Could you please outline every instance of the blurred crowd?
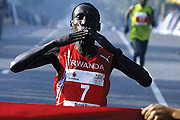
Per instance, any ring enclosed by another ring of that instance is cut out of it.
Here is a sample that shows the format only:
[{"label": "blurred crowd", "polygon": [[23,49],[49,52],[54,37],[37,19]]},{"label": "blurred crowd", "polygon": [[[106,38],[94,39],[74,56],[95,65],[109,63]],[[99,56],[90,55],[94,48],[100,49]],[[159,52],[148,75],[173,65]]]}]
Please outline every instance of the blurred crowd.
[{"label": "blurred crowd", "polygon": [[[15,0],[1,0],[0,2],[1,5],[2,4],[4,11],[3,10],[4,14],[3,14],[5,21],[4,20],[4,25],[8,25],[13,24],[17,25],[19,24],[36,25],[40,25],[47,26],[49,22],[48,14],[44,11],[40,12],[42,13],[37,13],[37,14],[33,12],[25,6],[24,6]],[[1,1],[5,1],[3,2],[1,2]]]}]

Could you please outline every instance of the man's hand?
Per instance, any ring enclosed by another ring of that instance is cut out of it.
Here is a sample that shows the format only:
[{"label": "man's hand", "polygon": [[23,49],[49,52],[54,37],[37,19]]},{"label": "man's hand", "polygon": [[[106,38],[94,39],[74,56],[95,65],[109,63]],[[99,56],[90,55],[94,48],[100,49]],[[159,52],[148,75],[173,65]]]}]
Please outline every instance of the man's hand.
[{"label": "man's hand", "polygon": [[94,30],[87,29],[87,30],[89,33],[90,38],[94,39],[105,49],[113,54],[115,54],[117,51],[117,49],[107,40],[105,36],[101,35],[101,34]]},{"label": "man's hand", "polygon": [[60,38],[56,39],[52,41],[55,47],[59,47],[67,45],[81,40],[85,40],[85,38],[89,35],[88,31],[77,31],[79,32],[72,33],[64,36]]},{"label": "man's hand", "polygon": [[106,38],[95,30],[86,28],[84,30],[85,33],[88,33],[90,38],[95,40],[97,40],[95,41],[104,39]]},{"label": "man's hand", "polygon": [[164,106],[159,104],[152,104],[148,106],[141,111],[141,113],[144,117],[145,120],[173,120],[172,113],[173,113],[173,109],[169,107]]}]

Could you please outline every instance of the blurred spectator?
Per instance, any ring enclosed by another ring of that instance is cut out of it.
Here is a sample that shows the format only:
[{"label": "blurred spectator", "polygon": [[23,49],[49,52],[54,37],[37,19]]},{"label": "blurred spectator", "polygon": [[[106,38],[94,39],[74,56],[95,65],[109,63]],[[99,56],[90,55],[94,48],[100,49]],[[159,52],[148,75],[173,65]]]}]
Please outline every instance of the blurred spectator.
[{"label": "blurred spectator", "polygon": [[3,21],[3,17],[5,16],[5,10],[7,10],[8,6],[7,1],[5,0],[0,0],[0,40],[2,36],[2,33]]}]

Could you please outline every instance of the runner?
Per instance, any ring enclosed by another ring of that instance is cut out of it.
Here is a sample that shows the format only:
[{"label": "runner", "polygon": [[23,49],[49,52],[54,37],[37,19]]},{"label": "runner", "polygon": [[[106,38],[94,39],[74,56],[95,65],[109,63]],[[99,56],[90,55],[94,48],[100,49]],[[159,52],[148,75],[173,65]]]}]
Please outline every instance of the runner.
[{"label": "runner", "polygon": [[138,56],[140,59],[140,65],[143,66],[144,66],[145,59],[145,55],[147,48],[148,42],[150,35],[150,23],[154,28],[155,24],[154,13],[153,9],[149,6],[146,5],[147,0],[139,0],[139,4],[134,5],[130,7],[126,13],[125,17],[126,25],[124,33],[127,34],[129,30],[129,22],[128,22],[130,14],[132,13],[131,22],[131,28],[130,37],[131,41],[130,41],[132,46],[134,50],[133,60],[136,62]]},{"label": "runner", "polygon": [[[125,56],[123,54],[121,50],[116,48],[107,40],[105,36],[101,35],[98,31],[100,31],[100,15],[98,11],[92,4],[88,3],[81,3],[75,7],[72,13],[72,20],[70,21],[71,27],[74,31],[74,32],[60,38],[53,40],[50,42],[33,50],[23,53],[18,56],[11,62],[10,69],[14,72],[20,72],[24,70],[34,68],[48,64],[52,64],[54,67],[57,75],[54,79],[54,88],[56,96],[56,105],[73,106],[107,106],[107,101],[106,97],[109,91],[110,87],[110,82],[109,77],[113,69],[115,68],[121,71],[129,77],[135,80],[140,84],[145,87],[151,86],[152,79],[146,70],[129,59]],[[94,45],[96,40],[102,47]],[[71,44],[75,42],[77,44]]]}]

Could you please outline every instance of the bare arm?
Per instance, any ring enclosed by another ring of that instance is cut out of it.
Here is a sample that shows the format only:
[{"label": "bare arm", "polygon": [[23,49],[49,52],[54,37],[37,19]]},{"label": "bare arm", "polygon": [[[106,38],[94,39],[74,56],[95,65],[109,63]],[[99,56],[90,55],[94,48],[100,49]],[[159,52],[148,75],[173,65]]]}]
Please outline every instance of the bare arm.
[{"label": "bare arm", "polygon": [[154,10],[152,8],[152,13],[150,17],[151,23],[151,24],[154,28],[156,25],[154,14]]},{"label": "bare arm", "polygon": [[151,27],[155,27],[156,25],[154,14],[154,10],[150,7],[152,11],[151,15],[150,13],[147,13],[147,15],[151,25],[153,26]]},{"label": "bare arm", "polygon": [[131,78],[135,80],[140,84],[145,87],[147,87],[151,85],[152,79],[149,75],[149,74],[145,69],[134,62],[128,58],[124,55],[123,54],[121,50],[116,48],[107,40],[105,36],[101,35],[101,34],[94,31],[90,31],[91,33],[90,32],[91,37],[92,37],[104,48],[108,51],[114,54],[113,63],[113,68],[115,68],[121,71],[125,74]]},{"label": "bare arm", "polygon": [[124,55],[117,52],[114,56],[113,61],[113,67],[121,71],[125,74],[131,78],[135,80],[141,85],[145,87],[147,87],[151,85],[152,81],[152,79],[147,71],[142,67],[134,62]]},{"label": "bare arm", "polygon": [[[53,49],[55,49],[53,48],[64,46],[72,43],[77,41],[85,39],[85,36],[88,34],[83,31],[79,31],[81,32],[72,33],[57,39],[53,40],[50,42],[44,45],[34,49],[21,54],[18,56],[11,62],[10,67],[11,71],[15,72],[19,72],[28,69],[38,67],[43,65],[50,64],[51,62],[52,52],[49,51]],[[56,56],[56,54],[53,55]]]},{"label": "bare arm", "polygon": [[132,12],[133,6],[130,6],[128,10],[126,11],[125,16],[125,24],[128,25],[129,25],[129,24],[128,20],[129,22],[129,17]]},{"label": "bare arm", "polygon": [[126,11],[125,16],[125,28],[124,32],[126,35],[129,31],[129,17],[132,12],[133,6],[132,6]]},{"label": "bare arm", "polygon": [[141,113],[143,116],[145,120],[180,120],[180,108],[174,108],[165,106],[158,104],[152,104],[148,106],[141,111]]}]

